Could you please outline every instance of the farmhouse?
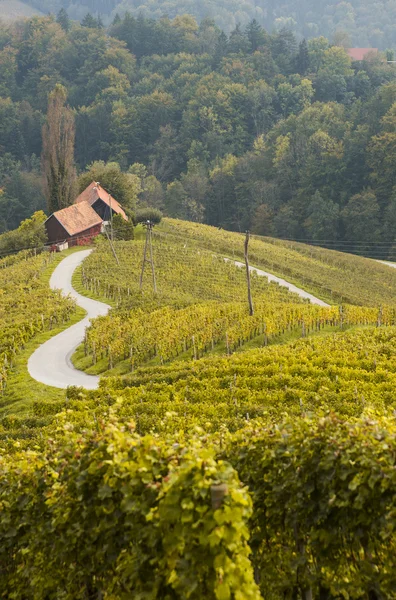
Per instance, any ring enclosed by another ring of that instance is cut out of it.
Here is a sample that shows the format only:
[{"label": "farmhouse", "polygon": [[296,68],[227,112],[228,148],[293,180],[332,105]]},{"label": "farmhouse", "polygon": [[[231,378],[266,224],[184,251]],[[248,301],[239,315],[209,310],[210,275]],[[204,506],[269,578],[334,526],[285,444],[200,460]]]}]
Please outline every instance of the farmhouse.
[{"label": "farmhouse", "polygon": [[45,225],[49,243],[54,244],[59,244],[67,242],[69,246],[82,245],[86,245],[91,243],[93,238],[100,234],[102,230],[104,222],[110,220],[111,214],[118,214],[122,216],[125,221],[129,220],[125,212],[117,201],[105,190],[97,182],[92,182],[76,199],[73,205],[69,206],[54,213],[46,220]]},{"label": "farmhouse", "polygon": [[87,202],[75,204],[54,213],[49,217],[45,223],[48,239],[51,244],[66,242],[71,246],[89,244],[95,236],[101,232],[103,220]]},{"label": "farmhouse", "polygon": [[353,61],[362,61],[366,59],[370,54],[378,54],[378,49],[376,48],[350,48],[346,50],[348,54]]},{"label": "farmhouse", "polygon": [[86,201],[102,218],[104,222],[110,219],[110,211],[116,214],[120,214],[126,221],[128,219],[120,204],[104,189],[96,182],[92,182],[76,199],[74,203],[75,205]]}]

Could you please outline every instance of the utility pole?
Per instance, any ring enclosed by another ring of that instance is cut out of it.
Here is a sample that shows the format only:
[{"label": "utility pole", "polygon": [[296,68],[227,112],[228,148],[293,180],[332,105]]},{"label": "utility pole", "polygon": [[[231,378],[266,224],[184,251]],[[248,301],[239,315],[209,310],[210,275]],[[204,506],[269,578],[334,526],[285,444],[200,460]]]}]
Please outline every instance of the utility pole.
[{"label": "utility pole", "polygon": [[156,280],[155,273],[154,262],[153,257],[152,236],[152,232],[153,226],[151,222],[150,221],[149,230],[150,250],[150,258],[152,274],[153,284],[153,288],[155,295],[157,292]]},{"label": "utility pole", "polygon": [[[156,280],[154,263],[153,256],[152,237],[152,233],[153,225],[151,221],[147,220],[146,225],[146,238],[145,242],[143,258],[142,267],[140,278],[140,290],[142,289],[143,283],[143,279],[146,262],[150,262],[152,274],[153,288],[155,295],[157,292]],[[150,259],[147,258],[147,250],[149,249]]]},{"label": "utility pole", "polygon": [[248,298],[249,306],[249,312],[250,316],[253,316],[254,312],[254,311],[251,292],[251,288],[250,271],[248,257],[248,248],[250,237],[250,232],[246,230],[246,235],[244,247],[244,253],[246,269],[247,283]]},{"label": "utility pole", "polygon": [[110,214],[110,223],[111,239],[112,243],[114,241],[113,232],[113,218],[112,203],[112,199],[111,194],[109,194],[109,198]]},{"label": "utility pole", "polygon": [[120,266],[119,260],[117,255],[112,241],[108,234],[106,227],[105,225],[104,227],[104,231],[108,240],[114,257],[116,261],[118,266]]}]

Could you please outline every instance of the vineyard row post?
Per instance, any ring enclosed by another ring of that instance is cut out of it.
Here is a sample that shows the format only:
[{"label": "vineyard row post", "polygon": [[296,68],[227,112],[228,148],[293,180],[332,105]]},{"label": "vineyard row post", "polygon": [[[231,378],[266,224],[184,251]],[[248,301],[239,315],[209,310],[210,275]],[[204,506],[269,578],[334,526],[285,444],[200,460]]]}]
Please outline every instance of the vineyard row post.
[{"label": "vineyard row post", "polygon": [[251,292],[251,287],[250,270],[248,256],[248,248],[250,237],[250,232],[246,230],[246,234],[244,248],[244,255],[246,268],[247,284],[248,299],[249,307],[249,312],[250,316],[254,316],[254,311]]},{"label": "vineyard row post", "polygon": [[106,236],[108,240],[114,257],[116,261],[118,266],[120,266],[119,260],[117,254],[116,254],[114,246],[106,228],[105,226],[104,229]]},{"label": "vineyard row post", "polygon": [[[153,285],[153,289],[155,294],[157,293],[155,270],[153,257],[152,236],[152,230],[153,226],[151,221],[147,220],[146,225],[146,237],[145,241],[141,273],[140,278],[140,290],[142,290],[143,283],[143,279],[145,268],[146,262],[150,262],[152,274]],[[147,250],[149,249],[150,258],[147,260]]]}]

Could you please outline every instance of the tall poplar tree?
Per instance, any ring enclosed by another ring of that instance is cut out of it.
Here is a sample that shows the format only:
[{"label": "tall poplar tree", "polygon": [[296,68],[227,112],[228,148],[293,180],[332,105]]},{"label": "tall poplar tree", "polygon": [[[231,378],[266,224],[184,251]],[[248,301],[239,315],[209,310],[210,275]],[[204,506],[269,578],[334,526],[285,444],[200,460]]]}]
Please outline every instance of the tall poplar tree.
[{"label": "tall poplar tree", "polygon": [[75,125],[74,116],[72,110],[66,106],[67,91],[62,85],[58,84],[49,95],[47,121],[42,130],[43,148],[41,161],[48,209],[50,213],[66,207],[72,203],[77,194],[77,188],[76,171],[74,159]]}]

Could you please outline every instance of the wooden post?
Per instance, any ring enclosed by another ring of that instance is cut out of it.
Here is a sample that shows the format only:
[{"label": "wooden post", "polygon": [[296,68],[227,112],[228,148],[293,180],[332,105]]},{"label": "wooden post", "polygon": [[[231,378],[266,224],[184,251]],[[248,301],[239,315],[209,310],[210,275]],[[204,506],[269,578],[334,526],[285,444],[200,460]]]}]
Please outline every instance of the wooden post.
[{"label": "wooden post", "polygon": [[247,284],[248,296],[249,308],[249,312],[250,316],[253,316],[254,312],[253,304],[252,299],[251,292],[251,288],[250,271],[248,257],[248,247],[249,243],[250,235],[249,231],[246,231],[246,235],[244,249],[244,253],[246,268]]},{"label": "wooden post", "polygon": [[382,317],[383,313],[382,306],[380,306],[378,314],[377,323],[377,327],[381,327],[382,325]]},{"label": "wooden post", "polygon": [[[148,225],[147,225],[146,236],[145,244],[144,249],[144,253],[143,257],[142,268],[140,278],[140,290],[142,289],[143,283],[143,278],[144,272],[147,256],[148,239],[149,233],[149,229]],[[148,220],[147,224],[148,224],[150,222]]]},{"label": "wooden post", "polygon": [[120,266],[119,260],[114,248],[112,241],[110,238],[106,229],[106,227],[104,227],[104,230],[107,238],[110,244],[111,249],[114,257],[116,261],[118,266]]},{"label": "wooden post", "polygon": [[[149,219],[146,224],[146,237],[144,251],[142,267],[140,278],[140,289],[142,289],[143,283],[143,277],[145,268],[145,264],[149,261],[151,266],[153,286],[153,290],[156,295],[157,289],[155,271],[153,256],[152,237],[152,230],[153,226]],[[149,254],[150,256],[148,260],[147,256],[147,251],[149,248]]]},{"label": "wooden post", "polygon": [[153,258],[152,237],[152,224],[150,221],[149,228],[149,232],[150,252],[150,259],[152,274],[153,284],[153,288],[155,295],[157,292],[156,280],[155,273],[154,262]]},{"label": "wooden post", "polygon": [[112,204],[111,200],[112,198],[110,193],[109,195],[109,199],[110,213],[110,217],[111,235],[111,239],[112,243],[114,241],[113,232],[113,219]]}]

